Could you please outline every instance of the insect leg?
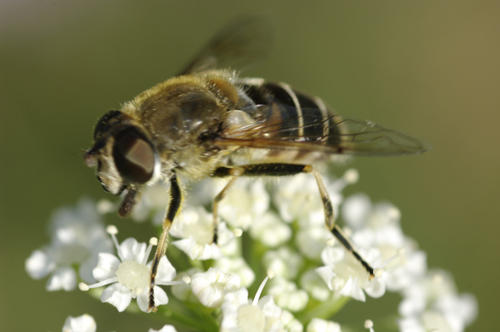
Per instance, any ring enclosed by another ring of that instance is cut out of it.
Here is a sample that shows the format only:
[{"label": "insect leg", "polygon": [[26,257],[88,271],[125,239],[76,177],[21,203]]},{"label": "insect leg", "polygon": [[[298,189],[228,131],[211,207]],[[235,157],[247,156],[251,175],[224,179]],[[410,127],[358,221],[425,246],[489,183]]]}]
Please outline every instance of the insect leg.
[{"label": "insect leg", "polygon": [[219,203],[225,196],[229,191],[236,181],[241,174],[243,170],[237,167],[235,168],[221,167],[215,171],[216,175],[211,176],[224,177],[231,176],[232,178],[230,180],[217,196],[214,198],[213,205],[213,228],[214,226],[213,242],[217,244],[218,234],[217,235],[219,222],[218,215],[218,207]]},{"label": "insect leg", "polygon": [[212,176],[217,177],[222,177],[231,176],[235,171],[235,169],[238,169],[238,176],[282,176],[293,175],[301,173],[312,173],[316,180],[324,208],[326,228],[336,237],[347,250],[353,254],[355,258],[359,261],[370,275],[370,279],[374,277],[374,270],[359,254],[351,243],[335,223],[333,207],[320,173],[311,165],[283,164],[273,163],[271,164],[266,164],[246,165],[232,168],[230,167],[221,167],[217,169]]},{"label": "insect leg", "polygon": [[182,199],[182,194],[175,172],[170,179],[171,186],[170,191],[170,199],[165,218],[163,224],[163,228],[152,263],[150,273],[149,305],[147,311],[148,312],[156,312],[154,293],[155,280],[160,260],[165,254],[168,244],[168,234],[174,219],[178,211],[179,211]]}]

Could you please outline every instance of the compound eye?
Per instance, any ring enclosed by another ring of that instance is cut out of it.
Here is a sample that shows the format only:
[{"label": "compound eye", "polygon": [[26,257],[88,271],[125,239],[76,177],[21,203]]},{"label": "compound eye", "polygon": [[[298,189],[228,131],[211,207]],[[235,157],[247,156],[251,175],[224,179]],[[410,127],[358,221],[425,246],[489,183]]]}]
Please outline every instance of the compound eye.
[{"label": "compound eye", "polygon": [[153,175],[155,163],[155,154],[152,146],[135,128],[127,128],[122,131],[115,137],[115,141],[113,149],[113,156],[116,167],[123,179],[132,183],[145,183],[149,181]]}]

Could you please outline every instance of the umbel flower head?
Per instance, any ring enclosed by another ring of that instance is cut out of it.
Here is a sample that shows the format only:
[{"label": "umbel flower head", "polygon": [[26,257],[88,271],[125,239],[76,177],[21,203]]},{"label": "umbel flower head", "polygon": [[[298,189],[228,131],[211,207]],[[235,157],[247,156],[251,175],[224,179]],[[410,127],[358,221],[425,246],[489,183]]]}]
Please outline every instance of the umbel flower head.
[{"label": "umbel flower head", "polygon": [[[358,172],[351,169],[337,179],[325,178],[326,189],[333,203],[337,223],[363,258],[374,270],[374,277],[370,275],[350,251],[346,250],[325,226],[323,207],[314,176],[305,175],[283,178],[278,182],[241,179],[219,204],[218,244],[213,243],[213,217],[208,196],[215,197],[217,185],[208,180],[192,186],[193,193],[174,222],[170,232],[171,238],[166,257],[161,258],[154,288],[155,304],[159,309],[155,315],[162,316],[168,324],[158,331],[169,332],[176,330],[245,332],[250,331],[323,332],[393,330],[396,325],[403,332],[437,331],[462,332],[477,316],[477,304],[473,295],[457,293],[452,276],[441,270],[427,268],[426,253],[418,248],[417,241],[403,234],[401,212],[389,202],[374,203],[363,193],[344,198],[341,190],[359,180]],[[95,288],[93,294],[106,287],[100,295],[101,301],[111,303],[121,312],[127,309],[135,298],[140,309],[145,312],[148,306],[150,264],[148,258],[156,239],[147,244],[130,237],[119,244],[115,227],[108,227],[109,238],[96,210],[106,213],[114,209],[116,204],[107,202],[95,203],[88,201],[63,213],[56,213],[52,223],[65,226],[52,227],[53,240],[50,245],[33,253],[26,263],[27,272],[35,278],[53,274],[48,284],[74,288],[77,279],[81,279],[80,289]],[[148,188],[142,195],[146,198],[131,215],[142,222],[149,220],[154,227],[158,227],[159,215],[168,199],[164,186]],[[402,297],[398,307],[390,308],[397,318],[374,317],[375,326],[363,309],[367,295],[375,300],[389,292],[396,292]],[[359,314],[359,321],[352,325],[339,325],[335,316],[351,298]],[[60,269],[72,269],[72,282],[62,282]],[[85,248],[85,259],[77,259],[68,248]],[[71,263],[60,258],[62,253],[69,255]],[[80,325],[95,328],[95,322]],[[116,249],[116,255],[112,254],[112,242]],[[72,320],[68,324],[76,326],[78,321]],[[259,286],[254,280],[265,280]],[[72,266],[78,267],[79,278]]]}]

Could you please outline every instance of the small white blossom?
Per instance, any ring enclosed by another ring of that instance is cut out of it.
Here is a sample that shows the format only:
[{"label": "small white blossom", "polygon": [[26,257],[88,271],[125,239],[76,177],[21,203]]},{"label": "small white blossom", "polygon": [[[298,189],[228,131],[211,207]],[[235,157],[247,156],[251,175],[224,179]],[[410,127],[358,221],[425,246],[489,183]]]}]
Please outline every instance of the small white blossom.
[{"label": "small white blossom", "polygon": [[62,329],[63,332],[96,332],[96,323],[93,317],[87,314],[83,315],[78,317],[73,317],[69,316],[66,320],[64,325]]},{"label": "small white blossom", "polygon": [[[178,283],[180,284],[173,285],[171,289],[173,295],[177,298],[182,301],[186,301],[195,303],[199,301],[197,296],[193,294],[192,289],[190,283]],[[192,280],[192,276],[197,273],[204,272],[198,268],[192,268],[188,270],[178,273],[175,280],[181,280],[187,277]]]},{"label": "small white blossom", "polygon": [[359,248],[371,248],[378,245],[383,245],[401,248],[405,245],[406,239],[402,231],[399,223],[400,217],[400,212],[396,207],[389,203],[378,203],[373,205],[368,197],[363,194],[357,194],[346,199],[342,207],[342,215],[348,226],[355,231],[351,239]]},{"label": "small white blossom", "polygon": [[268,210],[269,206],[270,198],[265,188],[263,181],[257,179],[239,178],[234,185],[224,198],[219,202],[219,215],[233,227],[241,228],[242,230],[246,230]]},{"label": "small white blossom", "polygon": [[452,277],[447,272],[440,270],[431,270],[424,276],[416,280],[402,291],[403,299],[399,306],[399,313],[403,316],[410,316],[421,313],[431,304],[443,297],[456,294],[455,286]]},{"label": "small white blossom", "polygon": [[149,329],[148,332],[177,332],[177,331],[174,326],[170,325],[165,325],[159,330]]},{"label": "small white blossom", "polygon": [[291,222],[297,219],[306,221],[312,223],[318,219],[317,216],[323,215],[323,206],[318,191],[318,187],[313,175],[309,174],[299,174],[292,177],[281,179],[275,190],[274,196],[274,200],[279,210],[281,216],[285,222]]},{"label": "small white blossom", "polygon": [[60,208],[52,216],[49,227],[51,238],[51,243],[40,250],[35,250],[25,262],[26,271],[33,279],[40,279],[52,273],[47,283],[46,290],[53,291],[63,289],[67,291],[75,289],[77,282],[77,273],[72,266],[79,265],[78,271],[79,277],[86,282],[94,282],[95,280],[92,275],[92,270],[97,264],[97,257],[100,252],[112,252],[112,243],[107,236],[94,202],[82,199],[75,208]]},{"label": "small white blossom", "polygon": [[[363,290],[369,295],[376,298],[382,296],[385,292],[385,283],[382,277],[376,277],[372,280],[369,280],[369,275],[363,266],[343,248],[339,247],[327,247],[322,254],[322,259],[325,266],[316,269],[317,272],[326,283],[330,289],[338,295],[349,296],[360,301],[365,301],[365,295]],[[379,260],[380,252],[374,248],[368,251],[361,251],[360,253],[368,263]]]},{"label": "small white blossom", "polygon": [[[296,245],[300,252],[306,257],[312,260],[320,261],[322,251],[326,248],[328,240],[333,239],[333,234],[327,230],[324,224],[320,226],[314,226],[301,228],[297,233],[295,240]],[[324,219],[324,215],[322,218]]]},{"label": "small white blossom", "polygon": [[262,215],[254,220],[250,228],[250,234],[253,238],[258,240],[268,247],[274,248],[286,242],[291,238],[292,234],[291,227],[279,219],[277,215],[271,212],[267,212]]},{"label": "small white blossom", "polygon": [[220,332],[248,332],[261,331],[265,332],[270,331],[283,331],[283,324],[280,319],[282,309],[277,306],[270,295],[264,297],[257,302],[252,303],[248,298],[248,292],[246,288],[226,294],[224,298],[224,302],[221,307],[223,316]]},{"label": "small white blossom", "polygon": [[346,198],[342,205],[341,214],[345,222],[353,229],[359,229],[363,227],[370,213],[372,208],[372,204],[370,199],[367,195],[363,194],[357,194]]},{"label": "small white blossom", "polygon": [[325,320],[317,318],[313,318],[310,322],[307,327],[306,332],[341,332],[341,328],[339,324],[335,322]]},{"label": "small white blossom", "polygon": [[318,274],[314,269],[310,269],[303,273],[300,279],[300,287],[308,292],[311,297],[319,301],[326,301],[332,294],[330,290],[325,282]]},{"label": "small white blossom", "polygon": [[290,248],[286,246],[280,248],[277,250],[271,250],[265,253],[262,261],[264,266],[267,270],[272,269],[277,276],[283,277],[287,279],[295,279],[304,263],[302,256],[295,252]]},{"label": "small white blossom", "polygon": [[449,332],[460,332],[464,330],[455,330],[443,315],[437,312],[433,311],[424,311],[421,315],[417,316],[406,317],[398,320],[398,324],[400,332],[426,332],[430,331]]},{"label": "small white blossom", "polygon": [[223,249],[227,254],[234,252],[236,247],[234,239],[234,234],[226,227],[225,223],[220,223],[218,229],[218,244],[213,242],[214,231],[213,228],[213,215],[209,213],[202,207],[188,207],[183,211],[182,216],[178,221],[174,223],[170,231],[171,235],[182,238],[182,240],[174,241],[171,243],[184,252],[192,259],[198,259],[202,260],[213,259],[217,259],[223,257]]},{"label": "small white blossom", "polygon": [[[137,298],[137,304],[142,311],[146,311],[148,307],[149,286],[150,276],[150,268],[151,262],[146,266],[147,260],[152,248],[152,243],[146,248],[146,243],[140,243],[132,238],[128,238],[119,245],[116,239],[114,231],[110,231],[116,246],[118,257],[105,253],[99,254],[99,261],[97,266],[93,271],[94,276],[99,282],[92,285],[81,284],[81,290],[99,287],[110,284],[103,292],[101,296],[101,301],[109,303],[113,305],[121,312],[127,308],[133,298]],[[155,306],[163,305],[168,303],[168,298],[166,292],[157,285],[169,285],[177,283],[172,281],[176,274],[175,270],[165,255],[160,260],[156,277],[156,285],[154,286],[155,302]]]},{"label": "small white blossom", "polygon": [[395,206],[390,203],[384,202],[373,204],[367,195],[363,194],[357,194],[352,196],[351,196],[345,200],[341,210],[343,218],[352,229],[357,230],[366,227],[377,228],[385,225],[398,224],[401,217],[401,213]]},{"label": "small white blossom", "polygon": [[470,324],[477,316],[477,303],[475,298],[469,294],[457,294],[453,280],[449,274],[441,270],[432,270],[425,276],[415,281],[403,290],[403,300],[399,306],[399,311],[403,318],[398,321],[401,330],[406,332],[423,330],[435,328],[440,331],[463,332],[466,326]]},{"label": "small white blossom", "polygon": [[[289,178],[283,179],[276,188],[274,196],[274,200],[282,217],[285,222],[291,222],[298,219],[301,227],[321,226],[325,226],[324,213],[324,208],[319,194],[317,182],[312,174],[299,174]],[[331,202],[334,210],[334,215],[338,215],[338,207],[342,200],[342,196],[341,192],[347,184],[355,183],[358,178],[356,170],[351,169],[346,171],[342,177],[331,182],[327,178],[323,178]]]},{"label": "small white blossom", "polygon": [[476,319],[478,311],[478,306],[476,298],[471,294],[466,293],[464,294],[449,294],[442,296],[434,303],[433,308],[442,313],[447,317],[451,318],[452,316],[457,318],[458,323],[454,325],[456,330],[463,330],[466,326],[470,324]]},{"label": "small white blossom", "polygon": [[306,291],[298,288],[296,284],[281,277],[276,277],[271,281],[269,286],[268,293],[273,296],[278,306],[285,308],[293,312],[301,311],[305,308],[308,302],[309,297]]},{"label": "small white blossom", "polygon": [[357,249],[366,249],[375,248],[379,250],[381,255],[377,267],[381,267],[388,272],[386,276],[386,285],[388,290],[394,291],[398,291],[409,285],[417,278],[423,275],[427,270],[426,255],[423,251],[417,250],[417,245],[413,240],[405,236],[402,230],[399,222],[400,218],[400,211],[390,203],[382,203],[372,204],[369,198],[363,194],[357,194],[346,199],[342,208],[342,214],[348,225],[355,230],[351,237],[351,240]]},{"label": "small white blossom", "polygon": [[248,287],[252,284],[255,279],[255,274],[251,268],[248,265],[245,260],[241,257],[231,258],[226,257],[219,259],[215,262],[215,266],[221,270],[227,272],[225,273],[238,274],[240,277],[242,286]]},{"label": "small white blossom", "polygon": [[220,306],[226,293],[237,291],[241,286],[241,278],[236,274],[228,274],[216,268],[210,268],[207,272],[194,274],[191,281],[191,287],[193,292],[204,306],[212,308],[215,308]]},{"label": "small white blossom", "polygon": [[303,332],[303,326],[293,315],[293,314],[286,310],[282,310],[281,314],[280,319],[283,324],[284,328],[285,331],[290,332]]},{"label": "small white blossom", "polygon": [[223,315],[220,332],[252,332],[257,331],[268,332],[302,332],[303,328],[302,324],[294,318],[290,312],[283,310],[275,304],[271,295],[259,298],[267,281],[274,276],[274,272],[268,269],[268,275],[260,286],[253,301],[248,299],[248,289],[242,288],[237,291],[228,293],[224,297],[224,301],[221,307]]}]

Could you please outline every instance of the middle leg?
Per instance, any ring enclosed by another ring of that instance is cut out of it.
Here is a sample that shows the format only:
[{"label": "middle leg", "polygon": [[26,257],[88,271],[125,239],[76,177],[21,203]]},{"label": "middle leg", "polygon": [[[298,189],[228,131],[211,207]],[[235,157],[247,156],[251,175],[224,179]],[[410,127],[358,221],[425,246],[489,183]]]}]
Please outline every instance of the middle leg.
[{"label": "middle leg", "polygon": [[[370,275],[370,279],[374,277],[374,270],[361,256],[355,249],[352,244],[343,233],[339,227],[335,224],[335,220],[333,207],[320,173],[311,165],[286,164],[275,163],[263,164],[247,165],[232,167],[221,167],[216,169],[211,177],[233,177],[223,190],[219,193],[214,201],[214,227],[216,226],[217,210],[218,204],[234,184],[236,180],[239,176],[282,176],[293,175],[301,173],[312,173],[317,183],[324,210],[326,227],[340,242],[362,265]],[[216,235],[214,235],[214,241],[216,241]]]}]

